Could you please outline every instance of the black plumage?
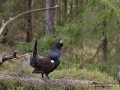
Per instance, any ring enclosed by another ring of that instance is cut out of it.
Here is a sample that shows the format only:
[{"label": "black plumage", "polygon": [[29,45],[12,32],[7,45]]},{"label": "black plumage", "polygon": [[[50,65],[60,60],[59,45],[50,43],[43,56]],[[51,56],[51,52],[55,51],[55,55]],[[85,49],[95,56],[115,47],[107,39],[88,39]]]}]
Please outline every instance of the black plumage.
[{"label": "black plumage", "polygon": [[49,54],[48,54],[47,58],[49,58],[55,61],[55,65],[53,69],[52,68],[51,72],[58,67],[60,63],[61,49],[61,48],[63,45],[62,41],[58,42],[56,42],[53,47]]},{"label": "black plumage", "polygon": [[[46,75],[49,80],[48,74],[54,70],[55,69],[56,69],[60,62],[60,53],[61,55],[60,51],[59,51],[63,44],[61,42],[57,42],[54,46],[52,50],[48,55],[47,58],[39,58],[37,54],[37,39],[35,42],[33,54],[30,59],[30,67],[31,65],[34,69],[32,73],[38,73],[36,74],[41,73],[42,74],[42,78],[44,78],[44,73]],[[57,51],[57,53],[54,52]]]},{"label": "black plumage", "polygon": [[46,58],[42,60],[35,66],[35,68],[32,73],[36,73],[37,74],[41,73],[42,74],[42,78],[44,78],[43,74],[44,75],[45,74],[49,80],[49,76],[48,75],[51,71],[55,65],[54,61]]},{"label": "black plumage", "polygon": [[61,52],[60,50],[63,45],[62,41],[58,42],[56,42],[51,51],[48,55],[47,58],[54,59],[52,60],[59,58],[60,58]]}]

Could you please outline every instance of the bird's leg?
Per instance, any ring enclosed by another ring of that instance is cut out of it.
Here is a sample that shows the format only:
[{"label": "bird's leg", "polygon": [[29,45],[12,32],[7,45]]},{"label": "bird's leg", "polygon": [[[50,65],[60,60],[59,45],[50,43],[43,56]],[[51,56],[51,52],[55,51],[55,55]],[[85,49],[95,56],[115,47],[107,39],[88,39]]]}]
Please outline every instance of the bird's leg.
[{"label": "bird's leg", "polygon": [[55,82],[49,78],[48,73],[45,73],[46,76],[50,82]]},{"label": "bird's leg", "polygon": [[46,79],[44,77],[44,73],[42,73],[42,78],[40,78],[46,82]]},{"label": "bird's leg", "polygon": [[48,73],[45,73],[46,77],[50,80],[51,80],[48,75]]},{"label": "bird's leg", "polygon": [[42,78],[44,78],[44,74],[43,76],[44,73],[42,73]]},{"label": "bird's leg", "polygon": [[42,78],[45,82],[46,80],[44,78],[44,73],[42,73]]}]

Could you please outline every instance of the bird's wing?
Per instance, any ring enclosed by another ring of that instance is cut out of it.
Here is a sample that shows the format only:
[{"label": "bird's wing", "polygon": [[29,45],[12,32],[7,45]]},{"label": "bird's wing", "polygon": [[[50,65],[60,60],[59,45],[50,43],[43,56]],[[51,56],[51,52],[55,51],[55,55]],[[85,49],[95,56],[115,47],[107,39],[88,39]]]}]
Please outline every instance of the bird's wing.
[{"label": "bird's wing", "polygon": [[40,61],[35,68],[36,68],[40,71],[42,71],[46,72],[53,68],[55,64],[53,60],[47,59]]}]

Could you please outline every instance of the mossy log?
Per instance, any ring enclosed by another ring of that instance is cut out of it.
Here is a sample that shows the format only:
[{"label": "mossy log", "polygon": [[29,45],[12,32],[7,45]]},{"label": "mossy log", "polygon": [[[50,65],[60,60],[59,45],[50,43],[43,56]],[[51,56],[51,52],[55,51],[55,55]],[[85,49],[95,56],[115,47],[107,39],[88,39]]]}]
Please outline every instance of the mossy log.
[{"label": "mossy log", "polygon": [[47,79],[44,79],[36,78],[29,76],[17,74],[6,74],[0,73],[0,81],[1,85],[5,85],[4,84],[7,79],[8,81],[12,80],[12,82],[16,82],[14,81],[18,82],[18,81],[26,84],[31,87],[34,87],[35,86],[44,88],[49,87],[56,88],[60,87],[69,88],[74,88],[78,86],[91,86],[89,87],[93,86],[98,87],[104,87],[102,88],[107,87],[111,87],[110,85],[108,86],[109,85],[105,86],[103,83],[99,82],[86,80],[71,80],[67,78],[57,79],[49,79],[51,80]]}]

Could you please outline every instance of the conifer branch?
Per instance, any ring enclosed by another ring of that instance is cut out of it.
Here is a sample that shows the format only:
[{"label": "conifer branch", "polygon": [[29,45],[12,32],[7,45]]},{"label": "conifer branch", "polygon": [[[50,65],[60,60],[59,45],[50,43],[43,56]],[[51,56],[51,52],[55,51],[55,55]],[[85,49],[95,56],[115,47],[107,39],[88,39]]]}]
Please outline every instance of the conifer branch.
[{"label": "conifer branch", "polygon": [[4,23],[3,21],[5,20],[2,20],[2,25],[0,29],[0,36],[5,27],[6,26],[11,22],[21,16],[25,14],[33,12],[46,10],[53,9],[57,8],[63,5],[64,4],[59,4],[61,5],[57,5],[53,7],[48,8],[36,9],[31,10],[27,11],[24,12],[19,14],[14,17],[11,18],[11,16],[9,20]]}]

